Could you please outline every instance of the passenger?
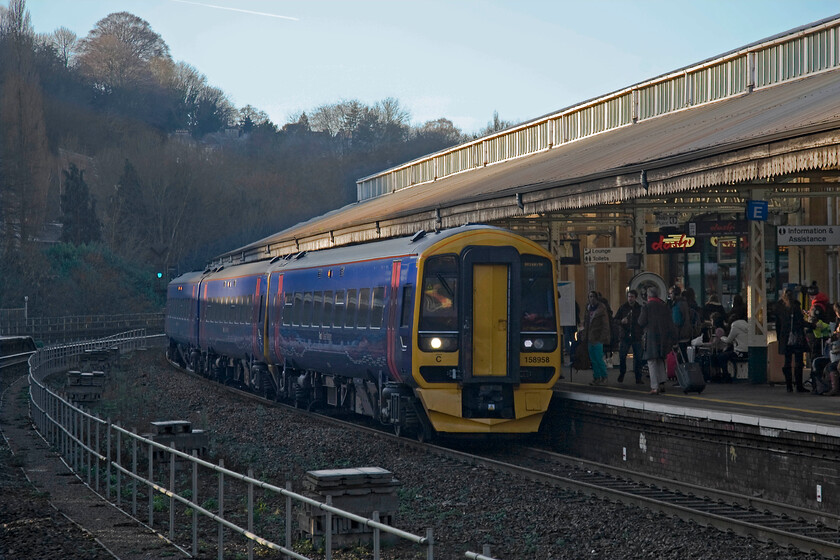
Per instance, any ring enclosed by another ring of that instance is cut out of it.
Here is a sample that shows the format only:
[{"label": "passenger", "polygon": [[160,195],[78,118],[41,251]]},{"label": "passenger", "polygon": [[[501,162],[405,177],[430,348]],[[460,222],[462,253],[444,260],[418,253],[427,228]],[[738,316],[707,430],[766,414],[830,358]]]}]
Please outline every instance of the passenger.
[{"label": "passenger", "polygon": [[729,314],[727,315],[726,322],[727,326],[731,326],[733,322],[741,318],[747,319],[748,315],[747,306],[743,298],[740,294],[736,294],[733,298],[732,307]]},{"label": "passenger", "polygon": [[584,318],[584,334],[593,371],[593,380],[590,385],[601,385],[606,384],[607,376],[604,347],[610,344],[611,334],[610,322],[606,306],[602,303],[596,291],[590,291],[588,298],[589,302]]},{"label": "passenger", "polygon": [[808,337],[811,362],[815,358],[823,355],[824,342],[830,334],[828,324],[832,319],[833,309],[830,305],[828,297],[819,290],[817,283],[814,280],[811,285],[807,288],[807,293],[810,299],[810,303],[808,311],[808,327],[811,329],[812,335]]},{"label": "passenger", "polygon": [[826,367],[825,375],[828,379],[830,384],[830,392],[824,393],[828,396],[834,396],[840,393],[840,372],[838,372],[838,366],[840,366],[840,340],[835,340],[829,346],[829,356],[830,362]]},{"label": "passenger", "polygon": [[693,339],[704,334],[703,333],[704,323],[702,315],[702,309],[696,301],[696,295],[694,289],[689,287],[683,291],[683,295],[689,307],[692,332],[691,338]]},{"label": "passenger", "polygon": [[733,371],[736,371],[736,362],[745,360],[748,355],[748,337],[749,327],[745,317],[741,316],[734,320],[731,325],[729,334],[720,338],[721,342],[727,345],[727,349],[713,357],[721,371],[722,378],[723,382],[731,383],[733,376],[729,374],[728,363],[733,362]]},{"label": "passenger", "polygon": [[650,286],[647,291],[648,303],[643,308],[639,317],[639,325],[645,329],[644,357],[647,361],[650,377],[651,394],[664,393],[664,383],[666,379],[665,357],[672,351],[677,339],[677,330],[671,318],[672,314],[667,305],[659,297],[659,289],[655,286]]},{"label": "passenger", "polygon": [[804,352],[808,349],[805,340],[805,321],[799,301],[790,288],[786,288],[777,305],[775,313],[778,345],[778,352],[785,356],[784,363],[782,370],[785,378],[787,391],[792,393],[794,379],[797,392],[806,392],[802,378],[804,366],[803,359]]},{"label": "passenger", "polygon": [[682,291],[679,286],[675,285],[669,289],[669,300],[671,308],[672,320],[677,329],[678,344],[682,357],[682,362],[688,362],[687,349],[693,337],[693,329],[690,318],[691,316],[690,309],[686,301],[682,295]]},{"label": "passenger", "polygon": [[703,308],[703,312],[702,316],[704,321],[711,321],[713,313],[719,313],[722,318],[726,316],[726,312],[717,295],[715,294],[711,294]]},{"label": "passenger", "polygon": [[615,316],[619,329],[619,371],[618,382],[623,382],[627,366],[626,362],[628,353],[631,349],[633,353],[633,362],[636,384],[642,384],[643,341],[643,330],[638,321],[642,308],[638,300],[638,293],[634,288],[627,292],[627,301],[620,306]]}]

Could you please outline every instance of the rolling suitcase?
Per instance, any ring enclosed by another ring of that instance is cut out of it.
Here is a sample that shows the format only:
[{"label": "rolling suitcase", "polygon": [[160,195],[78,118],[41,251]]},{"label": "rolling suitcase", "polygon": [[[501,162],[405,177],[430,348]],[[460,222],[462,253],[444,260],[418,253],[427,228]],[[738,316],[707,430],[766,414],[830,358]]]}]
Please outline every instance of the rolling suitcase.
[{"label": "rolling suitcase", "polygon": [[702,393],[706,385],[700,364],[693,362],[687,362],[682,352],[679,347],[675,347],[674,352],[677,358],[676,374],[677,380],[684,393],[693,392]]}]

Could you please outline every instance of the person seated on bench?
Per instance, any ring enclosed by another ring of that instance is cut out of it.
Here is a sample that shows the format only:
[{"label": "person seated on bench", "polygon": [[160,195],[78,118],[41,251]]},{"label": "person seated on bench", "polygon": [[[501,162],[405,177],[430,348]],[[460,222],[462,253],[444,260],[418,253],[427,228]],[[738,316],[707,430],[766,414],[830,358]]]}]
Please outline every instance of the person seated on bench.
[{"label": "person seated on bench", "polygon": [[727,350],[712,357],[716,364],[721,370],[723,382],[732,382],[732,377],[729,373],[728,366],[729,362],[733,362],[733,371],[737,366],[737,362],[748,360],[748,324],[745,317],[740,315],[732,322],[729,334],[725,336],[721,337],[721,341],[729,346]]}]

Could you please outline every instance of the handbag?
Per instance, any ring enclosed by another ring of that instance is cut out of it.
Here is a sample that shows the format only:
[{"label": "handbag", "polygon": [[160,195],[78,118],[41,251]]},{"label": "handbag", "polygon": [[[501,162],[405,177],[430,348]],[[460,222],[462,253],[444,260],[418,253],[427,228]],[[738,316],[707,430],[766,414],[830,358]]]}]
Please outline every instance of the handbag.
[{"label": "handbag", "polygon": [[791,326],[787,342],[787,347],[792,348],[802,348],[806,346],[804,333],[795,333],[793,329],[794,322],[792,314],[791,316]]}]

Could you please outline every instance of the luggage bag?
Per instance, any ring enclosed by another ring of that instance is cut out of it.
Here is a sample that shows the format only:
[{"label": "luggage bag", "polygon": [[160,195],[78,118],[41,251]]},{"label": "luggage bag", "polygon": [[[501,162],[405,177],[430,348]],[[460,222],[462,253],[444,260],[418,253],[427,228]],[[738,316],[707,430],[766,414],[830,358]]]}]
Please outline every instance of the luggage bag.
[{"label": "luggage bag", "polygon": [[702,393],[706,385],[700,364],[693,362],[686,362],[684,357],[679,347],[675,347],[674,352],[677,357],[676,375],[678,383],[685,393],[693,392]]}]

